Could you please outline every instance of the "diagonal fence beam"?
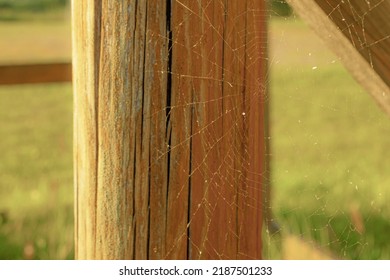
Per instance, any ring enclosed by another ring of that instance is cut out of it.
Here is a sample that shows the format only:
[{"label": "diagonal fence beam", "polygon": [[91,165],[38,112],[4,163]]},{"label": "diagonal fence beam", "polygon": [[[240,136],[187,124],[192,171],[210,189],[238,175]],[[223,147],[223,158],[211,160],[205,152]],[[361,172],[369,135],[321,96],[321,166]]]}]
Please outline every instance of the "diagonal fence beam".
[{"label": "diagonal fence beam", "polygon": [[311,28],[321,37],[328,46],[339,58],[352,75],[368,92],[385,112],[390,116],[390,22],[387,17],[390,13],[390,2],[381,0],[370,1],[360,0],[349,1],[329,0],[288,0],[288,2],[294,9],[297,14],[306,21]]}]

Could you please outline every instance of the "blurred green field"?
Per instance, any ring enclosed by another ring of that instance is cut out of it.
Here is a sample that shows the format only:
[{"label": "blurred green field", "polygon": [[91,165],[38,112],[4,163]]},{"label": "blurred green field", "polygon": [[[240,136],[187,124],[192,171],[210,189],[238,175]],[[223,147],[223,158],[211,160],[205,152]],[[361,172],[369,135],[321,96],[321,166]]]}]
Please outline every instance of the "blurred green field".
[{"label": "blurred green field", "polygon": [[[322,43],[301,21],[294,18],[273,18],[270,23],[270,77],[272,168],[272,183],[273,187],[272,210],[281,228],[282,237],[291,234],[301,237],[314,246],[330,251],[335,258],[356,259],[390,259],[390,240],[387,235],[390,230],[390,190],[388,137],[390,131],[390,120],[377,107],[369,96],[354,81]],[[72,115],[72,96],[70,84],[51,84],[47,85],[0,86],[0,259],[73,259]],[[15,44],[0,43],[0,62],[20,63],[26,60],[46,61],[70,59],[69,22],[58,21],[49,26],[44,22],[0,21],[0,36],[29,47],[13,51]],[[280,250],[280,235],[266,238],[265,258],[284,258]],[[42,36],[39,42],[53,38],[45,33],[58,37],[52,41],[53,46],[67,46],[59,51],[56,47],[48,47],[46,51],[32,50],[35,36]],[[17,34],[21,32],[25,35],[23,40]]]},{"label": "blurred green field", "polygon": [[71,59],[71,36],[69,0],[0,0],[0,38],[0,64],[17,64],[59,62],[69,62]]},{"label": "blurred green field", "polygon": [[32,20],[39,21],[46,20],[55,21],[59,20],[66,18],[69,14],[67,9],[66,12],[63,8],[70,5],[70,0],[0,0],[0,21],[17,21],[21,20],[23,21],[27,20],[32,21]]},{"label": "blurred green field", "polygon": [[53,61],[60,62],[69,62],[71,59],[71,31],[69,21],[57,21],[49,24],[44,21],[39,21],[27,22],[23,21],[11,22],[0,22],[0,35],[2,39],[0,42],[0,64],[16,64],[39,63],[45,63]]},{"label": "blurred green field", "polygon": [[390,178],[388,170],[390,166],[390,153],[388,137],[390,133],[390,120],[376,105],[366,92],[355,82],[341,65],[337,58],[324,47],[321,41],[300,21],[296,19],[285,20],[280,18],[270,22],[271,78],[272,183],[273,189],[272,209],[282,228],[282,233],[300,236],[308,242],[317,242],[316,247],[330,249],[337,258],[356,259],[390,259],[390,239],[387,235],[390,231]]},{"label": "blurred green field", "polygon": [[0,146],[1,161],[0,162],[0,259],[21,259],[25,258],[46,259],[66,259],[73,258],[73,195],[72,162],[72,97],[70,84],[54,84],[50,85],[0,86],[0,133],[1,137]]},{"label": "blurred green field", "polygon": [[[0,259],[72,259],[74,254],[73,241],[73,185],[72,162],[72,93],[70,84],[0,86],[0,212]],[[71,53],[69,14],[68,9],[64,9],[68,2],[63,0],[0,0],[0,64],[13,64],[70,61]]]}]

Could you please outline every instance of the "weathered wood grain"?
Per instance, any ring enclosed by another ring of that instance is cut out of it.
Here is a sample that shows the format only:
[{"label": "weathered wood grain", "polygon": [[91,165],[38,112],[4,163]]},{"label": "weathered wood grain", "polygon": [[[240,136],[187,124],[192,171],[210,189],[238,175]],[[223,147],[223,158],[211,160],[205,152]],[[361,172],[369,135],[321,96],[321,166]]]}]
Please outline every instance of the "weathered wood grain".
[{"label": "weathered wood grain", "polygon": [[266,127],[267,85],[267,71],[266,64],[260,61],[266,58],[267,52],[266,46],[267,42],[266,19],[265,15],[262,11],[266,8],[264,2],[253,0],[247,0],[247,12],[246,25],[245,78],[244,85],[245,89],[243,105],[243,133],[245,137],[243,151],[245,158],[240,169],[244,171],[245,181],[239,185],[238,196],[238,219],[239,223],[238,254],[238,258],[247,259],[259,259],[261,256],[261,238],[262,224],[257,222],[263,220],[263,209],[264,197],[263,193],[266,187],[269,183],[269,177],[266,156],[267,152]]},{"label": "weathered wood grain", "polygon": [[390,22],[388,19],[390,12],[390,2],[381,0],[368,1],[362,0],[349,1],[327,0],[288,0],[295,10],[319,35],[329,47],[333,50],[353,76],[372,96],[388,115],[390,112]]},{"label": "weathered wood grain", "polygon": [[263,1],[192,1],[188,0],[162,1],[94,1],[72,1],[73,26],[74,132],[76,259],[228,259],[261,257],[261,195],[265,162],[265,103],[263,99],[266,68],[264,22],[265,9]]},{"label": "weathered wood grain", "polygon": [[156,0],[148,2],[147,40],[146,51],[145,68],[151,70],[148,74],[148,81],[145,85],[146,92],[150,92],[150,115],[145,118],[150,124],[151,128],[150,139],[150,183],[150,223],[149,246],[149,259],[163,259],[166,255],[166,245],[167,219],[166,215],[167,209],[168,155],[167,139],[166,114],[167,103],[169,66],[169,44],[168,23],[166,19],[167,10],[169,7],[165,1]]},{"label": "weathered wood grain", "polygon": [[[189,86],[189,94],[191,97],[191,105],[189,107],[191,111],[191,125],[192,129],[190,161],[191,168],[190,179],[190,194],[191,202],[189,206],[188,221],[190,225],[188,235],[188,257],[192,259],[198,259],[202,257],[202,253],[204,240],[207,236],[209,219],[206,213],[207,209],[203,206],[206,195],[205,190],[209,185],[206,179],[209,176],[207,166],[203,163],[205,159],[207,151],[207,145],[205,142],[205,130],[207,126],[206,121],[207,109],[199,104],[207,104],[206,100],[210,90],[205,87],[207,82],[202,77],[207,77],[206,68],[210,67],[212,63],[212,58],[210,57],[206,60],[207,55],[204,50],[207,46],[209,52],[213,41],[210,37],[212,33],[211,28],[205,29],[207,16],[213,8],[213,5],[204,6],[203,1],[182,1],[181,5],[177,6],[179,14],[187,13],[187,20],[188,28],[180,33],[187,37],[184,39],[189,43],[186,47],[190,52],[189,57],[191,67],[189,68],[185,78]],[[195,82],[193,77],[198,77]],[[209,78],[213,78],[212,74]]]},{"label": "weathered wood grain", "polygon": [[72,48],[74,97],[74,155],[75,213],[75,257],[78,259],[92,259],[97,258],[96,251],[96,235],[97,225],[96,221],[97,201],[97,165],[98,161],[97,156],[97,106],[96,102],[98,95],[98,77],[97,73],[100,61],[99,54],[95,49],[96,44],[99,40],[94,31],[101,27],[95,15],[95,1],[90,0],[72,4],[72,23],[73,27],[72,38],[73,50]]},{"label": "weathered wood grain", "polygon": [[169,119],[169,129],[168,133],[170,158],[167,208],[167,233],[166,240],[167,258],[180,259],[186,259],[188,256],[187,252],[188,236],[187,236],[189,197],[190,154],[192,146],[191,140],[192,130],[191,124],[192,108],[188,104],[192,104],[192,95],[191,82],[188,76],[191,75],[191,46],[188,38],[191,26],[188,19],[191,15],[191,11],[187,9],[183,9],[181,2],[176,1],[172,1],[172,16],[170,24],[170,30],[172,33],[172,48],[171,52],[172,58],[171,73],[171,87]]},{"label": "weathered wood grain", "polygon": [[223,132],[222,125],[222,113],[223,94],[222,87],[224,34],[224,30],[226,7],[224,2],[215,1],[207,5],[207,1],[194,2],[186,1],[186,8],[194,12],[191,16],[192,25],[196,26],[189,39],[193,47],[192,76],[197,78],[191,82],[193,91],[193,106],[192,125],[193,129],[191,159],[191,201],[190,210],[189,253],[191,259],[209,259],[228,258],[218,247],[222,231],[226,234],[227,223],[220,228],[220,224],[228,214],[218,215],[224,209],[217,206],[218,201],[223,199],[218,196],[222,187],[220,177],[220,165],[222,165],[222,146],[220,140]]},{"label": "weathered wood grain", "polygon": [[239,226],[242,221],[239,216],[239,209],[238,198],[241,185],[245,183],[245,172],[243,168],[243,161],[245,160],[244,149],[245,138],[243,114],[246,76],[246,64],[245,60],[246,50],[246,31],[248,10],[246,9],[247,1],[228,1],[226,8],[226,18],[224,34],[223,61],[223,76],[225,80],[223,84],[223,101],[222,105],[223,109],[222,122],[223,131],[222,146],[222,155],[223,161],[220,167],[222,174],[219,192],[219,197],[218,205],[220,209],[218,215],[214,215],[214,219],[218,225],[213,227],[215,232],[219,233],[218,228],[223,229],[224,236],[217,237],[218,250],[224,250],[226,255],[225,258],[238,259],[238,244],[240,237]]}]

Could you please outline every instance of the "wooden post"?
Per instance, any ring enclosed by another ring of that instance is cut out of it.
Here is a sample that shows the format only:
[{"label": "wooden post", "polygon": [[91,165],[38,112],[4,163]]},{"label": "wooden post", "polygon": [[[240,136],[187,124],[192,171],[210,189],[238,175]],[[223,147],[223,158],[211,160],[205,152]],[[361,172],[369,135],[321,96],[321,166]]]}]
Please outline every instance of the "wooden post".
[{"label": "wooden post", "polygon": [[390,12],[390,2],[379,0],[372,1],[360,0],[349,1],[329,0],[288,0],[295,10],[317,33],[334,52],[338,55],[345,66],[359,83],[367,90],[386,113],[390,115],[390,22],[388,19]]},{"label": "wooden post", "polygon": [[266,159],[267,104],[266,85],[266,32],[265,1],[253,0],[200,1],[182,0],[116,1],[74,0],[72,4],[73,30],[74,134],[76,259],[261,259],[262,197],[268,178]]}]

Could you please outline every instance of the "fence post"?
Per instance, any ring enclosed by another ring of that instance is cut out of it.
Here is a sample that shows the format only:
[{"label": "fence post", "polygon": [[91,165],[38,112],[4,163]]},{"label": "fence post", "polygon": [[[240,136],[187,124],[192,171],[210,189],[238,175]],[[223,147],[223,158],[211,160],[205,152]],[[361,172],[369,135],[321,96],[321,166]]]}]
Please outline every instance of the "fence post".
[{"label": "fence post", "polygon": [[72,0],[73,43],[74,125],[75,211],[76,259],[214,259],[261,258],[261,240],[263,197],[268,176],[266,132],[267,125],[266,106],[267,102],[266,85],[266,32],[265,1],[253,0],[202,1],[180,0],[118,1]]}]

